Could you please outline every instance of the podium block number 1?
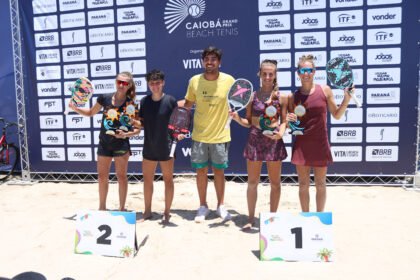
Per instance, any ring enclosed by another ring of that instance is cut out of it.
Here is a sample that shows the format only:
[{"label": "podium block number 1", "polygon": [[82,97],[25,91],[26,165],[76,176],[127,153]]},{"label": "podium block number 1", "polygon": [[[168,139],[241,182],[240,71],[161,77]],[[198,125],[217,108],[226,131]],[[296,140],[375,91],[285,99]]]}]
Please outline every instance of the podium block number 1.
[{"label": "podium block number 1", "polygon": [[294,214],[288,213],[260,213],[260,260],[295,261],[332,261],[332,212],[326,212],[320,213],[316,212]]},{"label": "podium block number 1", "polygon": [[302,247],[302,228],[300,227],[296,228],[292,228],[291,231],[292,234],[295,234],[295,248],[297,249],[301,249]]}]

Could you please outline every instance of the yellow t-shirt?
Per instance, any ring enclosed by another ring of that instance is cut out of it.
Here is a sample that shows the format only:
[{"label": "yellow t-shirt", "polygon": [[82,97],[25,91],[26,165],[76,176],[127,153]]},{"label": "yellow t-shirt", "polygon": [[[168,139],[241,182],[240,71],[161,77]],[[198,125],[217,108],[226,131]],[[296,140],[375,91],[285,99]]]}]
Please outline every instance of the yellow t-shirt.
[{"label": "yellow t-shirt", "polygon": [[225,129],[225,125],[228,118],[228,106],[227,95],[230,88],[234,81],[233,77],[225,73],[219,72],[219,78],[213,81],[209,81],[204,78],[204,74],[195,75],[190,80],[185,100],[186,99],[196,104],[194,115],[192,139],[195,141],[206,143],[222,143],[231,141],[230,134],[230,128]]}]

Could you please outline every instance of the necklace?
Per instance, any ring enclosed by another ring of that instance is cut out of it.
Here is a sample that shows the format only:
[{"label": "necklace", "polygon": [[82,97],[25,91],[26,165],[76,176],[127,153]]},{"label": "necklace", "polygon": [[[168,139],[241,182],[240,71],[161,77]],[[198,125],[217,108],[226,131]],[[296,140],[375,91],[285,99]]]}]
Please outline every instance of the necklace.
[{"label": "necklace", "polygon": [[299,89],[300,93],[304,95],[310,95],[310,93],[311,93],[313,88],[315,87],[311,86],[312,87],[308,90],[303,90],[302,87]]},{"label": "necklace", "polygon": [[257,92],[259,92],[259,95],[257,96],[260,101],[265,102],[270,98],[272,92],[271,91],[267,92],[262,91],[262,89],[261,89]]},{"label": "necklace", "polygon": [[122,99],[118,99],[117,96],[117,94],[114,94],[112,98],[112,102],[115,107],[117,107],[121,106],[124,102],[126,98]]}]

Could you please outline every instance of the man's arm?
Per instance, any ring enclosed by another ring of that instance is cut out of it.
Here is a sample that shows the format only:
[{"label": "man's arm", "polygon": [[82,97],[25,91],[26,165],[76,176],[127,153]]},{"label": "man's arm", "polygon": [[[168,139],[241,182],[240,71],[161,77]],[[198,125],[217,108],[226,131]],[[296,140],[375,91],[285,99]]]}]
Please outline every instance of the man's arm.
[{"label": "man's arm", "polygon": [[177,101],[178,106],[181,107],[192,108],[195,102],[189,101],[188,99],[185,99]]}]

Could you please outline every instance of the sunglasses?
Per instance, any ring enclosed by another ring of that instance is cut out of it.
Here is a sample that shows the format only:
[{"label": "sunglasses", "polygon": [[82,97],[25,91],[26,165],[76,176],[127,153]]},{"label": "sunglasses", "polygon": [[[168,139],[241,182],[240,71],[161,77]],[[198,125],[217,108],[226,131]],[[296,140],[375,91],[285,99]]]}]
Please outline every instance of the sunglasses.
[{"label": "sunglasses", "polygon": [[131,84],[129,82],[120,80],[116,80],[117,85],[129,86]]},{"label": "sunglasses", "polygon": [[310,74],[315,70],[312,68],[301,68],[297,70],[300,74],[305,74],[305,72],[309,74]]}]

